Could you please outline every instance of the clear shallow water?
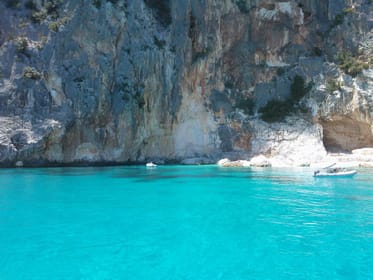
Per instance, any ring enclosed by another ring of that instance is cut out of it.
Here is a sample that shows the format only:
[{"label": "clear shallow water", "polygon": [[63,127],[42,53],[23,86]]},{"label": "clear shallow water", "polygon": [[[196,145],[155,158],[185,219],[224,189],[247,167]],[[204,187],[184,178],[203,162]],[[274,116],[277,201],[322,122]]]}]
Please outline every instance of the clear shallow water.
[{"label": "clear shallow water", "polygon": [[373,171],[361,170],[354,179],[314,179],[310,169],[223,169],[213,166],[196,167],[172,166],[161,166],[155,169],[140,167],[10,169],[0,170],[0,279],[217,279],[373,279]]}]

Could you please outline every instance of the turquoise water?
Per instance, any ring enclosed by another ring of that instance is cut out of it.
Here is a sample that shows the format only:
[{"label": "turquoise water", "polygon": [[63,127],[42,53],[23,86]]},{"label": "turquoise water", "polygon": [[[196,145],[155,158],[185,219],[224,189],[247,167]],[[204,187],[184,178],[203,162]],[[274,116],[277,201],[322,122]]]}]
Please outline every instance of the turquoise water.
[{"label": "turquoise water", "polygon": [[155,169],[142,167],[79,168],[13,169],[0,169],[0,279],[233,279],[373,279],[373,171],[362,170],[352,179],[314,179],[310,169],[223,169],[213,166],[161,166]]}]

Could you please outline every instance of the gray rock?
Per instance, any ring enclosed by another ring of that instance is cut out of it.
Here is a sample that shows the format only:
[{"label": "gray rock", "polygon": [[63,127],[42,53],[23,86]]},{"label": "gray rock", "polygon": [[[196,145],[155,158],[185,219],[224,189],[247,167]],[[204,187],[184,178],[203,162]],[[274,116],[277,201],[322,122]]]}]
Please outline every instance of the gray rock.
[{"label": "gray rock", "polygon": [[[291,78],[301,74],[307,82],[313,81],[314,86],[306,99],[313,114],[308,114],[299,109],[292,112],[295,117],[315,125],[337,120],[342,116],[352,119],[352,125],[361,124],[365,128],[371,126],[373,107],[371,70],[367,70],[355,77],[344,77],[340,94],[328,95],[325,89],[327,77],[340,78],[343,73],[335,63],[335,55],[345,49],[358,50],[362,57],[371,56],[371,6],[361,0],[355,1],[353,9],[340,25],[332,25],[335,18],[346,6],[345,0],[262,1],[210,0],[170,1],[170,6],[163,11],[142,1],[102,1],[100,8],[91,1],[68,1],[59,4],[57,17],[50,15],[36,23],[28,21],[32,12],[24,8],[10,9],[0,2],[0,124],[0,164],[13,166],[17,162],[47,164],[113,162],[119,163],[140,162],[144,159],[156,158],[168,161],[229,155],[247,157],[259,149],[255,143],[263,143],[257,129],[262,123],[249,108],[242,108],[242,101],[254,100],[254,113],[272,99],[285,100],[290,96]],[[285,141],[297,143],[294,138],[266,139],[275,143],[275,148]],[[307,129],[313,139],[321,140],[317,129]],[[273,126],[270,135],[280,135],[282,126]],[[44,1],[36,1],[38,10],[42,8]],[[321,57],[315,56],[315,48],[321,50]],[[343,129],[337,136],[348,133]],[[292,135],[304,135],[299,133],[292,131]]]}]

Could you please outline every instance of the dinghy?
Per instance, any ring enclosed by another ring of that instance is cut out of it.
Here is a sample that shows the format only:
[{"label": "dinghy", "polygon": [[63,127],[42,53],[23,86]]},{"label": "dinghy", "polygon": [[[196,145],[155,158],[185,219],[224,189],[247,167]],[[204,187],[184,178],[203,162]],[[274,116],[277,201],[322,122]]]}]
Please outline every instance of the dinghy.
[{"label": "dinghy", "polygon": [[322,171],[318,170],[314,172],[314,177],[352,177],[358,172],[355,170],[337,169],[335,172],[332,168],[332,170],[328,170]]},{"label": "dinghy", "polygon": [[340,168],[332,167],[336,164],[335,163],[321,170],[318,170],[314,171],[314,177],[350,177],[354,176],[357,172],[356,170],[349,170],[344,168]]},{"label": "dinghy", "polygon": [[155,163],[151,162],[147,163],[146,162],[146,167],[148,167],[152,168],[157,166]]}]

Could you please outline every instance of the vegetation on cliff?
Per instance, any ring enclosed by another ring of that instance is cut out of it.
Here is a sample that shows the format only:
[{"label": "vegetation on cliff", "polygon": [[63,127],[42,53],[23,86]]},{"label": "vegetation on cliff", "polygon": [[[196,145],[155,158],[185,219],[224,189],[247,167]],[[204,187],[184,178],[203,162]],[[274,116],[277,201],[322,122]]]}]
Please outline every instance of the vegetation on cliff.
[{"label": "vegetation on cliff", "polygon": [[309,92],[312,87],[312,83],[306,84],[304,79],[302,76],[296,75],[293,79],[291,84],[290,93],[289,97],[284,100],[273,100],[269,101],[266,105],[259,110],[262,119],[267,122],[273,122],[284,121],[287,116],[294,112],[298,105],[301,99]]}]

